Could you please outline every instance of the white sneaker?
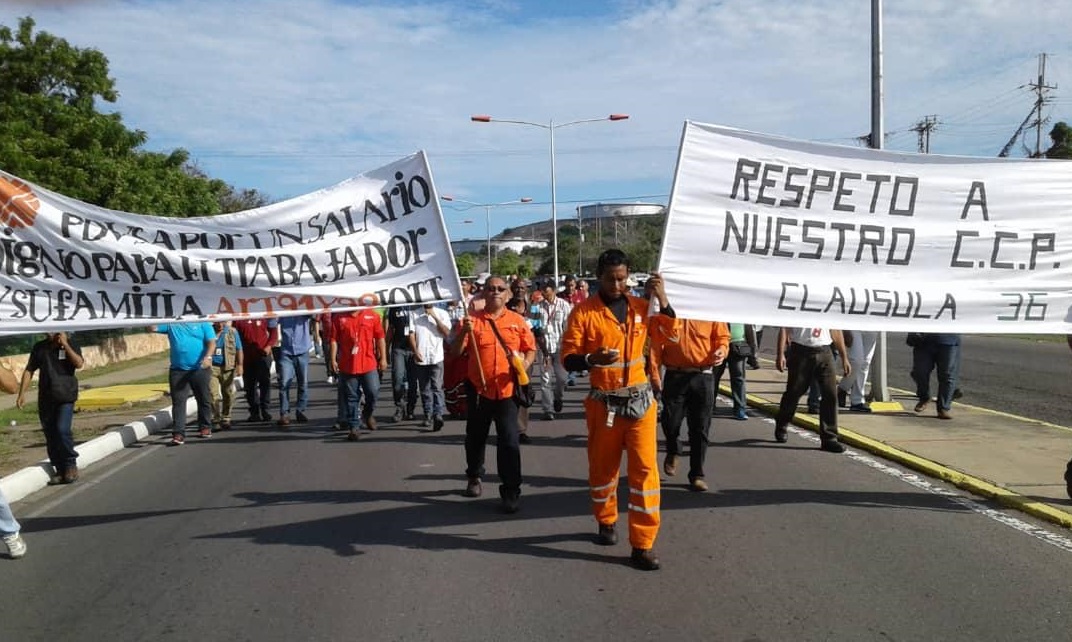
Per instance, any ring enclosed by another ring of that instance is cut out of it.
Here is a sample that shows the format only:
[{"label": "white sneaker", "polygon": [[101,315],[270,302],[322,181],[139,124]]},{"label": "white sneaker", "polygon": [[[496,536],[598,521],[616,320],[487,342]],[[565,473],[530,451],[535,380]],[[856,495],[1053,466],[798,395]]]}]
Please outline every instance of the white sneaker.
[{"label": "white sneaker", "polygon": [[24,540],[23,540],[18,532],[13,534],[3,536],[3,540],[8,549],[9,557],[13,559],[17,559],[22,557],[26,554],[27,547]]}]

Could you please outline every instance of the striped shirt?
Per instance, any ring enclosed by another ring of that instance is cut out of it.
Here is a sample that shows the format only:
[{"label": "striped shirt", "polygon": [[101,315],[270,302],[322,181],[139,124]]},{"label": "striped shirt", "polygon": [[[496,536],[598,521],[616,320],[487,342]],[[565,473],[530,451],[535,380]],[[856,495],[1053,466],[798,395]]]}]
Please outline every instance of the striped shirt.
[{"label": "striped shirt", "polygon": [[557,297],[552,301],[543,300],[538,305],[538,317],[543,330],[543,338],[546,351],[551,354],[559,352],[562,338],[568,318],[572,309],[572,305],[564,299]]}]

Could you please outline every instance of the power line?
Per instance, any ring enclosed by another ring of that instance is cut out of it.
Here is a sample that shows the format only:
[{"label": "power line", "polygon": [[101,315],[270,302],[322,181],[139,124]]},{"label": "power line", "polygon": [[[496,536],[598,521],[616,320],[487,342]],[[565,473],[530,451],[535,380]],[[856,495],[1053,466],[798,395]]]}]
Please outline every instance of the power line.
[{"label": "power line", "polygon": [[937,128],[938,123],[938,119],[936,115],[926,116],[912,127],[912,131],[915,131],[918,135],[918,151],[921,153],[929,153],[931,132]]}]

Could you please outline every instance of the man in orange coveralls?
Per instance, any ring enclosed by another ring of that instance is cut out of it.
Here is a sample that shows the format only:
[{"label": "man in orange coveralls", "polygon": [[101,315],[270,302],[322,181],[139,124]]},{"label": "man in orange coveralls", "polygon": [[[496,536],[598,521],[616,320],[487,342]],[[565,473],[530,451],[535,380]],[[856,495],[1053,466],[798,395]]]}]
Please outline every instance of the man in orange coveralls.
[{"label": "man in orange coveralls", "polygon": [[[585,401],[588,436],[589,482],[594,514],[599,525],[596,543],[610,546],[617,542],[617,489],[622,449],[627,452],[629,494],[628,505],[629,537],[632,548],[630,562],[640,570],[656,570],[661,566],[653,548],[660,522],[660,484],[657,469],[656,407],[646,370],[644,351],[648,336],[649,301],[628,295],[629,259],[621,250],[613,249],[602,253],[597,262],[598,293],[575,306],[569,318],[561,346],[563,364],[568,371],[590,370],[591,391]],[[647,293],[658,300],[661,314],[673,317],[660,275],[653,275],[646,284]]]},{"label": "man in orange coveralls", "polygon": [[[723,362],[729,351],[730,334],[726,323],[671,318],[664,315],[658,315],[652,318],[650,353],[652,384],[657,393],[661,391],[664,408],[662,426],[666,443],[665,474],[670,477],[676,474],[678,453],[680,449],[679,438],[682,419],[687,421],[690,450],[689,489],[700,492],[708,490],[704,472],[704,462],[708,445],[712,411],[715,401],[714,368]],[[660,379],[659,366],[666,366],[665,376]]]}]

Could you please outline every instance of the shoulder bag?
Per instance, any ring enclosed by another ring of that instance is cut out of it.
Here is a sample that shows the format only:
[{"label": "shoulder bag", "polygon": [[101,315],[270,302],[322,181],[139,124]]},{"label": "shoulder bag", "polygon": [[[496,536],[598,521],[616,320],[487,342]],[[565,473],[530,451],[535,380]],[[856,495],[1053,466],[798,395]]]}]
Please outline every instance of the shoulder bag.
[{"label": "shoulder bag", "polygon": [[533,394],[530,383],[523,385],[519,383],[517,371],[512,363],[512,353],[507,346],[496,325],[493,319],[488,316],[488,322],[507,356],[507,361],[510,366],[514,386],[512,398],[520,407],[528,408],[532,406],[533,402]]}]

